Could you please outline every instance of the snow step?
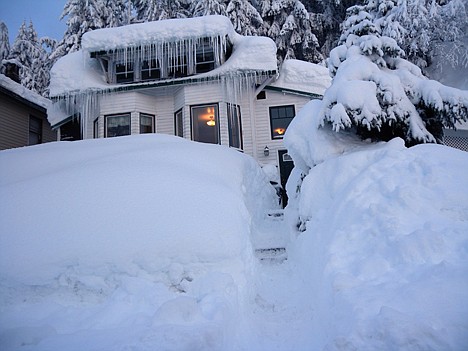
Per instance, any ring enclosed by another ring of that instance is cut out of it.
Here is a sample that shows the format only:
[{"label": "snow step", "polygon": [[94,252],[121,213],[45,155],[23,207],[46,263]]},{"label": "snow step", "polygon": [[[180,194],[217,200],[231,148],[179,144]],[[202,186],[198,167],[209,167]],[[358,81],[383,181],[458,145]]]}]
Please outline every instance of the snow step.
[{"label": "snow step", "polygon": [[272,210],[267,212],[266,217],[271,220],[278,221],[282,221],[284,218],[284,210],[280,209],[282,210]]},{"label": "snow step", "polygon": [[262,261],[276,262],[281,263],[286,260],[287,260],[287,253],[285,248],[283,247],[280,247],[276,248],[272,248],[256,249],[255,252],[255,256],[261,260]]}]

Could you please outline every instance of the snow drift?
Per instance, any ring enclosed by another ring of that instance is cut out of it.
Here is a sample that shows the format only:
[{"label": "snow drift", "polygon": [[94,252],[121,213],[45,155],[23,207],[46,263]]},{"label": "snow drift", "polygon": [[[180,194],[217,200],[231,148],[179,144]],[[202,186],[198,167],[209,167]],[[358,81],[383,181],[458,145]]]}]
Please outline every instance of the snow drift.
[{"label": "snow drift", "polygon": [[310,341],[311,349],[346,350],[464,350],[468,344],[468,280],[468,202],[467,153],[439,145],[421,145],[406,149],[402,139],[395,139],[387,143],[371,144],[359,141],[355,136],[334,132],[327,126],[320,127],[320,102],[311,102],[303,109],[288,128],[285,141],[297,167],[289,185],[290,201],[288,211],[291,222],[302,230],[290,249],[290,256],[307,285],[308,295],[303,298],[313,301],[311,309],[314,313],[311,329],[318,335]]},{"label": "snow drift", "polygon": [[253,253],[249,236],[254,207],[262,203],[268,208],[276,203],[274,189],[267,183],[264,173],[250,157],[224,147],[189,142],[179,138],[160,135],[137,136],[69,143],[62,142],[6,151],[0,153],[0,319],[0,348],[4,350],[28,349],[51,350],[113,350],[135,347],[139,350],[153,349],[157,346],[179,349],[224,349],[235,336],[240,310],[249,293]]}]

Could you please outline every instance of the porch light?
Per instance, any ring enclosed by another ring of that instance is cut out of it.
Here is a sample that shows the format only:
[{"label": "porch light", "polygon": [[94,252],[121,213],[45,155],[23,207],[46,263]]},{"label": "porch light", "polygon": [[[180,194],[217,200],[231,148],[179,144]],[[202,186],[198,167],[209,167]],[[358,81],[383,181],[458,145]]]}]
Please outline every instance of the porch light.
[{"label": "porch light", "polygon": [[267,157],[268,157],[270,152],[269,153],[269,149],[268,146],[265,146],[264,151],[264,156]]},{"label": "porch light", "polygon": [[210,116],[210,118],[206,123],[207,125],[211,127],[214,126],[215,126],[216,122],[214,120],[214,116]]}]

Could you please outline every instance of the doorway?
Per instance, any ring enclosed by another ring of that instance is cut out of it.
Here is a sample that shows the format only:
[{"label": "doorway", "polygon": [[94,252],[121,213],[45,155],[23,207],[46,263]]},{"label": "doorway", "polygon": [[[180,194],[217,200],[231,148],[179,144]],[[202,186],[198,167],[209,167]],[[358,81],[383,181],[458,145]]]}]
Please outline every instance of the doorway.
[{"label": "doorway", "polygon": [[281,185],[283,189],[282,194],[282,200],[283,208],[286,207],[286,206],[288,202],[288,198],[285,189],[287,181],[294,166],[293,160],[287,152],[287,150],[279,150],[278,153],[279,161],[280,179]]}]

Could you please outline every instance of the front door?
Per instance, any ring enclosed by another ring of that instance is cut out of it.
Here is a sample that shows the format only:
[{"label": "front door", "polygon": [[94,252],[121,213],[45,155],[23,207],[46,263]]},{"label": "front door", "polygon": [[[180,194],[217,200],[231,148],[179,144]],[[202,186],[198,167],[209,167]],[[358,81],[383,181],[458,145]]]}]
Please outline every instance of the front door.
[{"label": "front door", "polygon": [[292,170],[294,168],[294,164],[291,157],[287,154],[287,150],[279,150],[278,153],[279,159],[280,177],[281,185],[284,190],[282,193],[282,201],[283,207],[286,207],[288,200],[288,198],[285,190],[287,181]]}]

